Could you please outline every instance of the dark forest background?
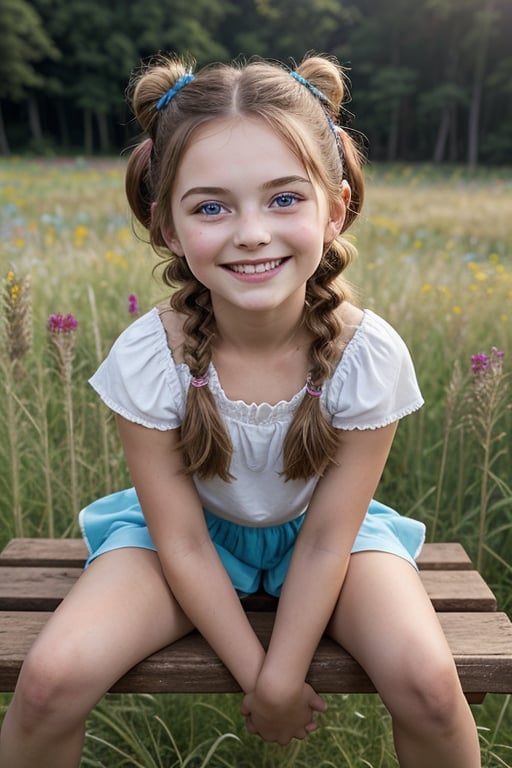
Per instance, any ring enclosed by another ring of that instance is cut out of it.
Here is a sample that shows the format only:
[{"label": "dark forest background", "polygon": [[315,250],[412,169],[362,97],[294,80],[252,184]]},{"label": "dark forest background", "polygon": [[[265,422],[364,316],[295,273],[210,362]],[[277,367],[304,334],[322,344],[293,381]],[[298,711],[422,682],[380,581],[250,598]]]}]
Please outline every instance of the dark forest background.
[{"label": "dark forest background", "polygon": [[512,165],[512,0],[287,0],[46,0],[0,0],[0,154],[31,152],[35,154],[118,154],[136,132],[123,96],[129,73],[141,60],[159,51],[188,52],[202,65],[212,61],[257,55],[280,59],[291,66],[310,50],[335,54],[349,70],[354,99],[347,105],[346,122],[367,137],[372,160],[447,163]]}]

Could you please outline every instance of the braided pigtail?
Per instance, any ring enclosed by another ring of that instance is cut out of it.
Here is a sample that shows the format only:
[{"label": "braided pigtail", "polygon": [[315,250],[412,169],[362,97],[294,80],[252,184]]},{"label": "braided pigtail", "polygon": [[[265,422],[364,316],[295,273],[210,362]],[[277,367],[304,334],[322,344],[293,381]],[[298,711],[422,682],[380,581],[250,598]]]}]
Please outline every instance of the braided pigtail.
[{"label": "braided pigtail", "polygon": [[328,171],[320,176],[329,198],[336,199],[340,194],[340,184],[348,181],[351,191],[351,201],[346,213],[341,232],[331,243],[327,244],[324,255],[315,273],[307,282],[303,322],[313,339],[309,352],[310,372],[305,395],[296,411],[284,444],[284,474],[287,479],[307,478],[313,475],[322,476],[335,459],[339,441],[339,433],[328,420],[322,408],[320,396],[324,382],[331,377],[341,353],[340,342],[342,329],[337,310],[344,300],[351,298],[351,290],[341,275],[356,253],[356,249],[342,234],[360,213],[364,194],[364,181],[362,169],[362,157],[349,133],[338,124],[338,117],[345,94],[345,78],[339,67],[327,58],[312,57],[305,59],[297,69],[297,81],[318,100],[325,113],[330,131],[323,131],[324,146],[323,161],[318,165]]},{"label": "braided pigtail", "polygon": [[337,251],[331,248],[327,252],[315,274],[307,283],[306,296],[306,306],[303,322],[314,338],[310,348],[311,367],[305,395],[298,407],[288,430],[284,446],[284,474],[288,480],[292,479],[307,478],[313,475],[322,476],[334,459],[339,440],[339,433],[330,423],[323,412],[320,399],[323,384],[332,374],[339,355],[338,341],[342,327],[335,311],[345,298],[341,282],[336,280],[343,267]]},{"label": "braided pigtail", "polygon": [[218,476],[225,481],[231,480],[230,467],[233,450],[230,438],[218,411],[214,398],[208,385],[209,367],[211,360],[211,343],[215,333],[215,323],[211,304],[209,291],[192,276],[184,259],[180,259],[167,267],[167,275],[172,266],[174,273],[177,266],[182,272],[186,270],[189,275],[182,288],[175,292],[170,300],[172,308],[185,317],[183,329],[185,335],[184,358],[192,373],[192,382],[188,392],[185,412],[181,427],[181,438],[179,446],[183,453],[187,474],[195,474],[204,479]]}]

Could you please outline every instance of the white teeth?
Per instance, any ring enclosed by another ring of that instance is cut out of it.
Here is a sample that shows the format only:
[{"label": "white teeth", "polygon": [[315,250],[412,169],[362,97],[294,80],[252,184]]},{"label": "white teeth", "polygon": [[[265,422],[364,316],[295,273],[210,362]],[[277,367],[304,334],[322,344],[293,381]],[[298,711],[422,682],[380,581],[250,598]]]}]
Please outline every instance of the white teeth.
[{"label": "white teeth", "polygon": [[239,264],[231,265],[229,268],[238,273],[244,274],[248,274],[261,273],[274,269],[282,263],[282,259],[274,260],[263,263],[253,264]]}]

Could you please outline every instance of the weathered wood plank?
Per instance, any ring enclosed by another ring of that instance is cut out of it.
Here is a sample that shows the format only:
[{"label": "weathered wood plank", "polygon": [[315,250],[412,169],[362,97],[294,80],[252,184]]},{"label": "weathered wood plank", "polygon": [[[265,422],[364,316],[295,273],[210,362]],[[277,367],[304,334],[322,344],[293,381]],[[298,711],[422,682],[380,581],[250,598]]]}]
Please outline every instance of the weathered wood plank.
[{"label": "weathered wood plank", "polygon": [[431,600],[437,611],[493,611],[497,609],[497,602],[495,596],[479,572],[475,570],[470,570],[455,571],[428,570],[419,572],[422,582]]},{"label": "weathered wood plank", "polygon": [[[0,610],[53,610],[60,603],[82,572],[80,568],[61,567],[1,566],[0,571]],[[496,600],[491,590],[477,571],[432,571],[420,571],[420,577],[430,598],[437,611],[496,611]],[[271,610],[276,608],[276,599],[260,593],[244,599],[246,610]]]},{"label": "weathered wood plank", "polygon": [[0,610],[32,610],[41,611],[54,610],[66,595],[84,570],[79,568],[29,567],[21,566],[17,567],[3,566],[0,570]]},{"label": "weathered wood plank", "polygon": [[[11,540],[0,554],[0,565],[23,566],[83,567],[87,554],[85,542],[80,538],[72,539],[24,538]],[[417,561],[420,570],[472,570],[473,566],[470,559],[461,544],[456,542],[449,543],[426,543]]]},{"label": "weathered wood plank", "polygon": [[425,543],[421,552],[417,559],[417,563],[420,570],[472,570],[474,566],[464,547],[459,542],[442,542],[438,543]]},{"label": "weathered wood plank", "polygon": [[[498,612],[485,613],[440,613],[439,618],[454,657],[464,692],[481,692],[512,693],[512,625],[506,614]],[[235,692],[240,689],[222,663],[198,633],[193,634],[158,652],[134,667],[112,688],[112,692],[183,693]],[[364,672],[351,656],[327,638],[323,638],[313,660],[308,678],[315,689],[324,693],[362,693],[375,691],[373,686]],[[0,691],[9,691],[13,689],[23,660],[31,644],[51,614],[41,612],[6,612],[0,614]],[[252,624],[265,645],[268,641],[274,617],[270,612],[248,613]]]},{"label": "weathered wood plank", "polygon": [[65,567],[83,568],[87,555],[87,550],[84,540],[80,538],[71,539],[41,538],[17,538],[10,541],[0,554],[0,566],[17,566],[21,567],[30,566]]}]

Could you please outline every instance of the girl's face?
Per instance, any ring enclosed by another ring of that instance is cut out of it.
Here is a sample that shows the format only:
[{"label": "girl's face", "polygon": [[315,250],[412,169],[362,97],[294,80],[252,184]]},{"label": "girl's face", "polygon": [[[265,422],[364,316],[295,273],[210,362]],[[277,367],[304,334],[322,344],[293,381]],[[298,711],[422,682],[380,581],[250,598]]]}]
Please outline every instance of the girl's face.
[{"label": "girl's face", "polygon": [[186,258],[190,270],[201,283],[209,288],[215,313],[235,308],[256,311],[271,311],[295,301],[302,312],[306,281],[317,269],[326,243],[331,242],[341,229],[350,192],[345,190],[345,199],[330,208],[324,192],[311,181],[303,164],[274,130],[262,121],[252,118],[234,118],[210,123],[199,128],[181,159],[172,194],[173,230],[166,235],[167,246],[177,255]]}]

